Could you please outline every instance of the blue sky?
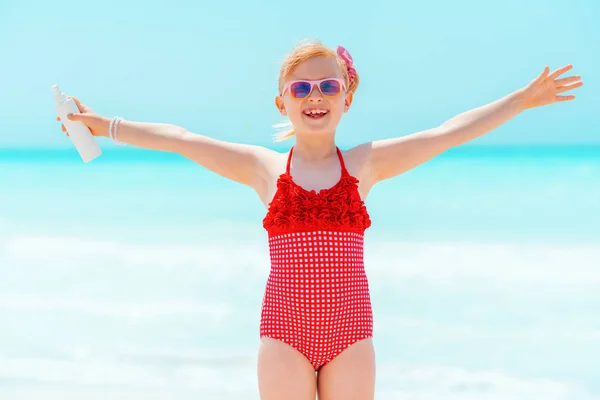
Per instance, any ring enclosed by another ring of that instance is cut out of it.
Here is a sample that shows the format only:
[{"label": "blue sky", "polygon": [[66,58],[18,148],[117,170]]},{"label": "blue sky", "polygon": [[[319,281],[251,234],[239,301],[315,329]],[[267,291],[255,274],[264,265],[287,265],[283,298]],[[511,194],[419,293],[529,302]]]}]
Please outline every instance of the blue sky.
[{"label": "blue sky", "polygon": [[0,147],[65,147],[71,145],[54,120],[54,106],[50,88],[56,82],[69,94],[78,96],[101,114],[122,116],[128,119],[179,124],[193,131],[218,138],[267,145],[271,143],[272,124],[282,121],[273,104],[280,59],[301,39],[313,37],[332,47],[342,44],[350,50],[362,79],[352,111],[344,117],[339,130],[339,144],[346,146],[377,138],[400,136],[436,125],[460,112],[490,102],[526,84],[548,64],[552,69],[572,62],[585,83],[575,102],[527,112],[494,132],[473,142],[483,144],[542,143],[600,143],[598,104],[594,96],[600,88],[597,76],[600,66],[600,26],[595,22],[600,14],[600,4],[593,0],[573,0],[569,3],[549,0],[486,2],[461,0],[451,1],[400,2],[391,0],[319,2],[319,7],[303,7],[294,2],[161,1],[157,2],[127,1],[86,2],[67,0],[59,2],[8,0],[0,4],[0,42],[4,61],[0,66],[4,92],[0,99]]}]

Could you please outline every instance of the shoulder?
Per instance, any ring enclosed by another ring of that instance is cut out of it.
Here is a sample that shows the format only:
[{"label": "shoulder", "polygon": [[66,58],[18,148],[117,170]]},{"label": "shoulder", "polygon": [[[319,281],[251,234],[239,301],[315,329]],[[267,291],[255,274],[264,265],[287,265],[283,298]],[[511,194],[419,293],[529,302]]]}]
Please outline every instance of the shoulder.
[{"label": "shoulder", "polygon": [[363,175],[365,171],[369,168],[370,164],[371,153],[372,143],[368,142],[353,147],[346,150],[342,150],[342,155],[348,171],[351,175]]},{"label": "shoulder", "polygon": [[257,171],[258,171],[259,179],[267,183],[267,186],[272,186],[270,183],[285,171],[289,150],[279,151],[261,146],[256,146],[254,152],[258,166]]},{"label": "shoulder", "polygon": [[262,202],[267,208],[277,189],[277,183],[279,176],[285,172],[289,150],[281,151],[274,150],[264,147],[255,149],[256,153],[257,162],[259,166],[257,176],[254,182],[253,187],[259,196]]},{"label": "shoulder", "polygon": [[372,142],[368,142],[353,147],[345,151],[342,150],[342,154],[348,173],[359,180],[359,190],[364,200],[375,183],[371,160],[372,154]]},{"label": "shoulder", "polygon": [[267,147],[257,146],[255,153],[258,161],[261,165],[266,171],[270,171],[279,169],[282,164],[285,169],[286,162],[289,153],[289,149],[283,151],[279,151],[268,148]]}]

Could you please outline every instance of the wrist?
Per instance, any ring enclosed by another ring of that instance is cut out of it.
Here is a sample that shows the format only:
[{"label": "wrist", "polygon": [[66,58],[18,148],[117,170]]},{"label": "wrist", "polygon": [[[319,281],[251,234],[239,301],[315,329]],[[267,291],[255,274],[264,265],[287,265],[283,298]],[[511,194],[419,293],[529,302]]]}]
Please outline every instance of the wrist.
[{"label": "wrist", "polygon": [[103,116],[99,116],[100,122],[100,123],[102,127],[99,131],[100,135],[104,137],[109,137],[109,127],[111,119]]},{"label": "wrist", "polygon": [[525,88],[524,88],[517,90],[514,94],[514,99],[515,107],[519,110],[517,111],[522,112],[528,109],[533,108],[531,104],[531,101],[528,96]]}]

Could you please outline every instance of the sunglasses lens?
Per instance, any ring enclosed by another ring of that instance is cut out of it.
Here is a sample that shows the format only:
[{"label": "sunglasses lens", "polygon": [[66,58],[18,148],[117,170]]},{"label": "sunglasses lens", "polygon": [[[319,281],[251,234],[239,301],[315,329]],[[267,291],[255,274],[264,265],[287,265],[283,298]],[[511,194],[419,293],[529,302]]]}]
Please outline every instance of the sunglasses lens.
[{"label": "sunglasses lens", "polygon": [[339,82],[335,80],[326,80],[321,83],[320,88],[323,94],[327,96],[334,96],[340,93],[341,90],[341,86]]},{"label": "sunglasses lens", "polygon": [[310,94],[311,88],[311,84],[307,82],[294,82],[290,87],[290,91],[293,97],[298,98],[302,98],[306,97]]}]

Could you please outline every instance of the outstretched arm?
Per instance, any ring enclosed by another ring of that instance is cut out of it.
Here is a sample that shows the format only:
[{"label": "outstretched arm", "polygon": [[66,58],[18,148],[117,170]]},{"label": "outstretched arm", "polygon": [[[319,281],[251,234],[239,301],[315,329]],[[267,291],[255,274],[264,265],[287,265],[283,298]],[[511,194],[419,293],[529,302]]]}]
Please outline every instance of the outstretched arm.
[{"label": "outstretched arm", "polygon": [[[259,146],[226,142],[190,132],[184,128],[176,125],[161,123],[151,123],[122,120],[118,126],[118,139],[123,143],[142,148],[177,153],[228,179],[250,186],[257,190],[262,187],[265,174],[261,160],[274,151]],[[93,135],[108,137],[110,119],[96,113],[77,99],[73,98],[81,112],[68,117],[72,120],[81,122],[88,126]]]},{"label": "outstretched arm", "polygon": [[452,118],[435,128],[398,138],[376,141],[372,142],[370,161],[374,182],[391,178],[415,167],[429,160],[451,148],[465,143],[481,136],[493,130],[527,109],[565,101],[574,100],[574,95],[564,96],[558,94],[580,87],[582,83],[579,76],[556,79],[561,75],[572,68],[570,64],[549,74],[548,67],[535,79],[525,87],[489,104],[470,110]]}]

